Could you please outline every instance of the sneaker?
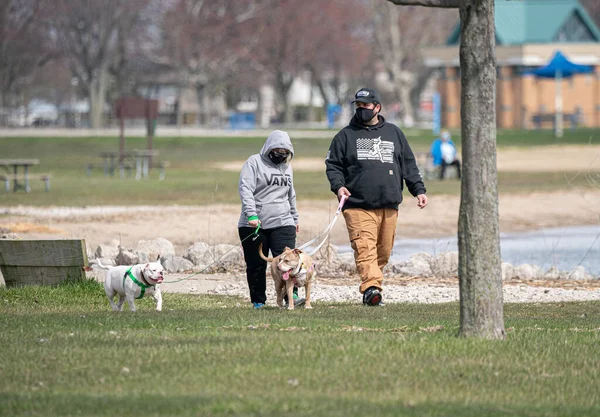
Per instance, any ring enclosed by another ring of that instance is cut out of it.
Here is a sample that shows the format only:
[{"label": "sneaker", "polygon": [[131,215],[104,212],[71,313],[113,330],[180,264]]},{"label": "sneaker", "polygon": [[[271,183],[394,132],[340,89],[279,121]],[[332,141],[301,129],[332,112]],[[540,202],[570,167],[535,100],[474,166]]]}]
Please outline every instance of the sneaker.
[{"label": "sneaker", "polygon": [[[294,306],[296,307],[304,305],[306,300],[303,298],[299,297],[297,293],[294,293],[293,296],[294,302]],[[288,306],[289,302],[288,304],[287,298],[285,301],[285,305]]]},{"label": "sneaker", "polygon": [[375,287],[370,287],[364,292],[363,297],[363,304],[370,306],[380,306],[384,305],[382,300],[383,299],[381,292]]},{"label": "sneaker", "polygon": [[264,303],[253,302],[253,305],[255,309],[260,309],[266,306],[265,305]]}]

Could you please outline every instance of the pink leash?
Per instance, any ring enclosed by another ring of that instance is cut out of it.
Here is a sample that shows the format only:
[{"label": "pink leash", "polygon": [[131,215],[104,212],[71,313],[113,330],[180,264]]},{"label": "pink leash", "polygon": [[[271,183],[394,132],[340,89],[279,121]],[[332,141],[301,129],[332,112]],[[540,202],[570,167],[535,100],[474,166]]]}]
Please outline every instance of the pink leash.
[{"label": "pink leash", "polygon": [[304,250],[309,247],[314,243],[322,239],[322,240],[316,248],[310,251],[305,251],[311,256],[315,254],[322,246],[325,242],[337,220],[338,217],[342,210],[342,208],[347,198],[346,196],[342,196],[338,205],[337,210],[332,220],[326,229],[319,235],[313,239],[299,247],[299,249]]}]

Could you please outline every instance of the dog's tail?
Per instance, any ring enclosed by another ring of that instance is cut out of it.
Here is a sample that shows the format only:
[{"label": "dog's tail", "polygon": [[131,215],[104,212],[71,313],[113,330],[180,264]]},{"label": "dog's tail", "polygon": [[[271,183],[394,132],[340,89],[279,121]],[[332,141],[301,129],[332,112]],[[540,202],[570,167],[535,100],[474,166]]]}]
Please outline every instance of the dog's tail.
[{"label": "dog's tail", "polygon": [[103,265],[98,257],[96,260],[95,258],[95,262],[94,261],[90,261],[90,263],[95,263],[99,266],[98,267],[102,268],[103,269],[109,270],[111,268],[108,266]]},{"label": "dog's tail", "polygon": [[259,256],[264,260],[268,262],[271,262],[275,259],[271,257],[267,257],[263,254],[262,245],[263,247],[262,243],[260,243],[259,248]]}]

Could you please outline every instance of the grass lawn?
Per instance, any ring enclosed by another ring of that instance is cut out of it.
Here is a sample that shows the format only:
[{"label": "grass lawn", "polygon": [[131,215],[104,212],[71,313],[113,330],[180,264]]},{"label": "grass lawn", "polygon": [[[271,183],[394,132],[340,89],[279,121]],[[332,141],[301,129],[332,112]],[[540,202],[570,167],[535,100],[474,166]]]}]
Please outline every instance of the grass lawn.
[{"label": "grass lawn", "polygon": [[[154,139],[154,148],[160,152],[159,160],[169,160],[171,164],[164,181],[157,181],[158,172],[153,171],[151,180],[104,178],[101,168],[95,168],[90,177],[85,176],[86,166],[91,163],[100,164],[99,152],[118,149],[118,138],[52,138],[37,137],[33,138],[0,138],[0,158],[40,158],[40,165],[33,168],[33,172],[52,174],[52,191],[45,194],[43,182],[37,180],[32,183],[33,192],[26,194],[22,192],[8,194],[0,188],[0,205],[54,205],[77,206],[87,205],[184,204],[239,203],[237,187],[240,173],[216,168],[220,162],[243,161],[250,155],[258,152],[264,143],[264,138],[214,138],[158,137]],[[499,177],[499,191],[517,193],[566,189],[573,187],[598,188],[596,183],[581,175],[570,181],[565,173],[522,173],[500,172]],[[505,131],[498,134],[498,146],[524,146],[565,144],[596,144],[600,138],[600,130],[589,130],[565,131],[565,137],[557,139],[549,132]],[[324,199],[332,197],[324,171],[324,169],[312,172],[299,171],[295,173],[295,185],[298,195],[303,199]],[[323,131],[323,139],[303,139],[293,140],[296,154],[301,157],[325,158],[334,131]],[[443,194],[460,194],[459,182],[428,180],[426,184],[430,195]],[[428,151],[432,138],[429,132],[416,131],[408,137],[414,151]],[[127,139],[127,149],[145,149],[146,138],[133,137]],[[460,137],[456,136],[455,140],[460,145]]]},{"label": "grass lawn", "polygon": [[0,415],[5,416],[323,416],[386,415],[421,416],[600,416],[600,302],[545,304],[510,304],[505,306],[507,341],[466,340],[456,337],[459,324],[457,303],[436,305],[390,304],[383,308],[369,308],[356,304],[315,303],[314,310],[281,311],[272,307],[255,312],[247,303],[228,297],[164,294],[164,312],[154,313],[151,299],[138,300],[138,313],[112,313],[100,284],[91,282],[50,287],[0,288]]}]

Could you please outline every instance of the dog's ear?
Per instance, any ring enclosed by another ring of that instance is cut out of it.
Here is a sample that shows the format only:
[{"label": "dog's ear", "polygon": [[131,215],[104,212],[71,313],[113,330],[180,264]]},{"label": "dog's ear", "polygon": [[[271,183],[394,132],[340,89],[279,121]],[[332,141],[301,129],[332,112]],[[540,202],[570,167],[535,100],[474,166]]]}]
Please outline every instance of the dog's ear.
[{"label": "dog's ear", "polygon": [[156,262],[158,262],[160,260],[161,256],[159,253],[157,256]]},{"label": "dog's ear", "polygon": [[145,269],[149,267],[149,263],[147,263],[144,268]]},{"label": "dog's ear", "polygon": [[293,251],[295,252],[293,253],[300,254],[302,253],[302,250],[297,248],[296,247]]},{"label": "dog's ear", "polygon": [[284,251],[288,251],[291,249],[289,247],[285,246],[284,249]]}]

